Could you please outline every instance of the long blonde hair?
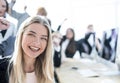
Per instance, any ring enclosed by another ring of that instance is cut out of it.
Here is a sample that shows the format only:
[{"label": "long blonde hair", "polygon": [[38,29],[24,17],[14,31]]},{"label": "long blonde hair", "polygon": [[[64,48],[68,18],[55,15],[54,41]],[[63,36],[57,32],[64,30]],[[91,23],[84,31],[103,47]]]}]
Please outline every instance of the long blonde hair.
[{"label": "long blonde hair", "polygon": [[24,62],[23,59],[23,51],[21,45],[22,38],[25,28],[27,28],[30,24],[35,23],[39,23],[46,27],[48,30],[48,35],[49,37],[46,49],[41,55],[36,58],[35,67],[35,74],[38,82],[36,83],[53,83],[54,81],[54,75],[53,70],[54,72],[53,63],[52,50],[52,46],[51,33],[50,26],[48,22],[44,17],[40,16],[32,16],[34,17],[30,17],[24,22],[22,24],[18,31],[15,42],[15,48],[12,59],[11,60],[12,66],[10,74],[9,82],[12,83],[24,83],[25,81],[25,77],[26,75],[23,69]]}]

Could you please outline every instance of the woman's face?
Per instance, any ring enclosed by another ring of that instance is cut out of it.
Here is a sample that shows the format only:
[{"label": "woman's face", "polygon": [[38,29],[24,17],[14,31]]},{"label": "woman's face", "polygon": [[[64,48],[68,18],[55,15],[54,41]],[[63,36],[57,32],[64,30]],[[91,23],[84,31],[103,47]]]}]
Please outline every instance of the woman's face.
[{"label": "woman's face", "polygon": [[5,15],[6,9],[6,2],[4,0],[0,0],[0,17],[3,17]]},{"label": "woman's face", "polygon": [[53,45],[58,46],[59,46],[62,38],[60,34],[56,34],[52,37]]},{"label": "woman's face", "polygon": [[48,31],[46,27],[38,23],[34,23],[30,25],[25,29],[25,30],[23,34],[22,43],[22,48],[25,56],[27,56],[31,58],[36,58],[37,57],[42,53],[43,53],[46,48],[48,39]]},{"label": "woman's face", "polygon": [[73,34],[72,30],[68,29],[66,33],[66,37],[69,39],[72,39],[74,34]]}]

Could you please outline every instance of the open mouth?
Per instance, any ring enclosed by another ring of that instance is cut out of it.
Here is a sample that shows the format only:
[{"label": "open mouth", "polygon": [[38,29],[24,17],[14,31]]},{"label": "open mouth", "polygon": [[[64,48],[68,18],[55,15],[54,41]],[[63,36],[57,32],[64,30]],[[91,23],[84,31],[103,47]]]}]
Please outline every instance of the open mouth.
[{"label": "open mouth", "polygon": [[29,46],[30,49],[34,52],[36,52],[40,50],[40,48],[32,46]]}]

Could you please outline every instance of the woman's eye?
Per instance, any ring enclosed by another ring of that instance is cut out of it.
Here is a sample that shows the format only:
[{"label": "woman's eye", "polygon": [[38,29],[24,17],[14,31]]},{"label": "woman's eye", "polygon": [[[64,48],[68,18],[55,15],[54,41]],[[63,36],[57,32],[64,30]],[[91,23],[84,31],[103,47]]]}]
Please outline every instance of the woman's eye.
[{"label": "woman's eye", "polygon": [[28,36],[35,37],[35,35],[30,33],[28,33]]},{"label": "woman's eye", "polygon": [[45,37],[41,38],[41,40],[43,40],[47,41],[47,38],[43,38]]}]

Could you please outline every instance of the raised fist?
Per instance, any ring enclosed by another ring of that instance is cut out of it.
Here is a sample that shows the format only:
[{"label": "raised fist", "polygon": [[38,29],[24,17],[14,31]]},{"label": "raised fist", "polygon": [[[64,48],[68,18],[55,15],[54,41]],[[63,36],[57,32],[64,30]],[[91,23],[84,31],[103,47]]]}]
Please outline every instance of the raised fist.
[{"label": "raised fist", "polygon": [[0,30],[5,30],[9,28],[10,24],[10,22],[5,19],[6,18],[0,17]]}]

